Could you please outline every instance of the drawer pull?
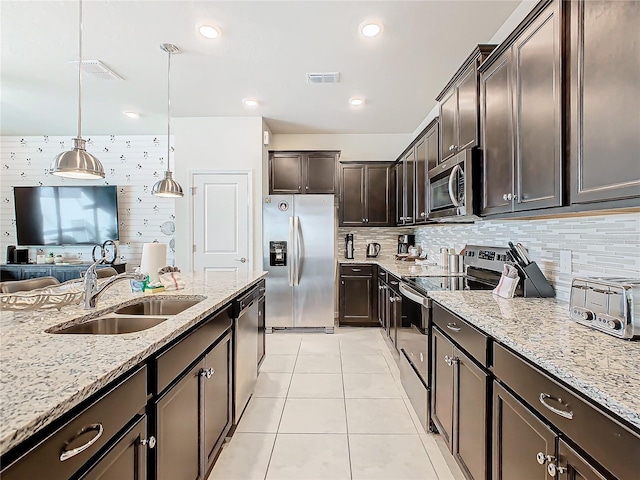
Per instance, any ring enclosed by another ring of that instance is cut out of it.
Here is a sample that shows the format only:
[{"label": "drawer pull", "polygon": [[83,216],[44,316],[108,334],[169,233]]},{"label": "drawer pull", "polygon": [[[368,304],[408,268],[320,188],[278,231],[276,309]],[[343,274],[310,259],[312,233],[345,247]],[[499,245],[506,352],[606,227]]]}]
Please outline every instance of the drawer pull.
[{"label": "drawer pull", "polygon": [[456,357],[451,357],[447,355],[445,355],[444,359],[445,363],[449,366],[453,366],[454,364],[458,363],[459,359]]},{"label": "drawer pull", "polygon": [[456,323],[452,322],[451,322],[446,325],[448,329],[454,331],[454,332],[458,332],[462,329],[459,327],[458,327]]},{"label": "drawer pull", "polygon": [[154,436],[152,436],[147,439],[142,439],[141,441],[141,445],[143,446],[147,446],[148,444],[149,449],[153,449],[154,448],[156,444],[156,440]]},{"label": "drawer pull", "polygon": [[[66,444],[61,453],[59,458],[61,462],[69,459],[75,456],[84,451],[93,445],[102,435],[104,431],[103,426],[100,422],[96,424],[93,424],[83,427],[78,433],[71,441]],[[91,431],[95,431],[96,435],[90,440],[86,443],[78,447],[71,450],[66,450],[66,446],[72,441],[84,434]]]},{"label": "drawer pull", "polygon": [[359,268],[352,268],[352,271],[355,272],[359,272],[362,270]]},{"label": "drawer pull", "polygon": [[541,465],[543,465],[548,462],[552,463],[555,459],[555,457],[551,455],[547,455],[542,452],[538,452],[536,456],[536,458],[537,462]]},{"label": "drawer pull", "polygon": [[548,404],[546,400],[549,399],[556,401],[562,405],[562,398],[555,398],[545,393],[540,393],[539,400],[547,409],[560,416],[566,418],[570,420],[573,418],[573,411],[567,411],[561,410],[552,406],[552,405]]},{"label": "drawer pull", "polygon": [[208,379],[212,377],[215,372],[216,371],[212,368],[208,368],[206,369],[202,369],[200,372],[200,376]]},{"label": "drawer pull", "polygon": [[553,463],[548,463],[550,464],[547,466],[547,470],[548,474],[552,477],[555,477],[557,472],[561,474],[565,472],[566,468],[559,465],[557,465]]}]

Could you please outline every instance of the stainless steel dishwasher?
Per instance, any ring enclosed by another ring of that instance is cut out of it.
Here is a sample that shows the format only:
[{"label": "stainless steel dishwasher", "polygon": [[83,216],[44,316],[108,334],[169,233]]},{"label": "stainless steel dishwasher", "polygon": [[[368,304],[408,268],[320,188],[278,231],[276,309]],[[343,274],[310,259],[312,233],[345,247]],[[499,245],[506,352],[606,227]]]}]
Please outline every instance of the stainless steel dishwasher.
[{"label": "stainless steel dishwasher", "polygon": [[234,306],[233,364],[233,419],[233,424],[237,425],[253,391],[257,380],[258,365],[259,331],[259,305],[265,291],[263,284],[259,284],[237,300]]}]

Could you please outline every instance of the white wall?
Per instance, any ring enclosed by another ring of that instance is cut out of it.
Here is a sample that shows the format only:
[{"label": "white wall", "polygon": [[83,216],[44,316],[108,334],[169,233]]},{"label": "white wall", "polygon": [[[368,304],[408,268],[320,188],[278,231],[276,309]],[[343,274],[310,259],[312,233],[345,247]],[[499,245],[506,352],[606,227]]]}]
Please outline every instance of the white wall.
[{"label": "white wall", "polygon": [[[187,190],[190,185],[191,174],[196,171],[238,171],[247,170],[252,171],[252,199],[253,254],[249,265],[255,270],[262,270],[262,250],[261,246],[262,232],[263,157],[262,131],[263,121],[261,117],[198,117],[196,118],[176,118],[173,122],[175,149],[175,179]],[[189,243],[189,212],[190,199],[188,194],[176,201],[176,264],[191,269],[191,247]]]},{"label": "white wall", "polygon": [[273,134],[273,143],[269,146],[269,150],[341,150],[340,161],[393,161],[407,147],[411,140],[411,134]]}]

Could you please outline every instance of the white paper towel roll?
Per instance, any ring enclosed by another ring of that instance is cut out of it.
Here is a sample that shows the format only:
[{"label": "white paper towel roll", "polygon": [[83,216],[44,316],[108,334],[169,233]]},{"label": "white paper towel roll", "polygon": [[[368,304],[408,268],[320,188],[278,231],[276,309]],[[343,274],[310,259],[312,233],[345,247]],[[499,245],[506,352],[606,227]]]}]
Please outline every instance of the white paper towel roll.
[{"label": "white paper towel roll", "polygon": [[140,268],[141,272],[149,275],[151,284],[159,281],[158,270],[166,265],[167,263],[166,259],[167,245],[162,243],[144,243],[143,246],[141,262]]}]

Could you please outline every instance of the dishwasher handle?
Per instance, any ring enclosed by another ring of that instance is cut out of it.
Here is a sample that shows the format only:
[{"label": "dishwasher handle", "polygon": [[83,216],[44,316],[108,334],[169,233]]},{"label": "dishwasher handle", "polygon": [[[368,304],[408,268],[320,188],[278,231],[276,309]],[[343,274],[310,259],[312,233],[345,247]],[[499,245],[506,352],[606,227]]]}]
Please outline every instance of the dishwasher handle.
[{"label": "dishwasher handle", "polygon": [[243,315],[246,311],[252,307],[255,302],[264,297],[265,293],[265,289],[263,286],[259,286],[249,291],[247,294],[246,294],[238,299],[234,302],[233,315],[234,318],[238,318]]},{"label": "dishwasher handle", "polygon": [[419,304],[425,307],[430,307],[430,299],[427,297],[419,293],[405,283],[401,282],[399,286],[400,293],[406,297],[414,302]]}]

